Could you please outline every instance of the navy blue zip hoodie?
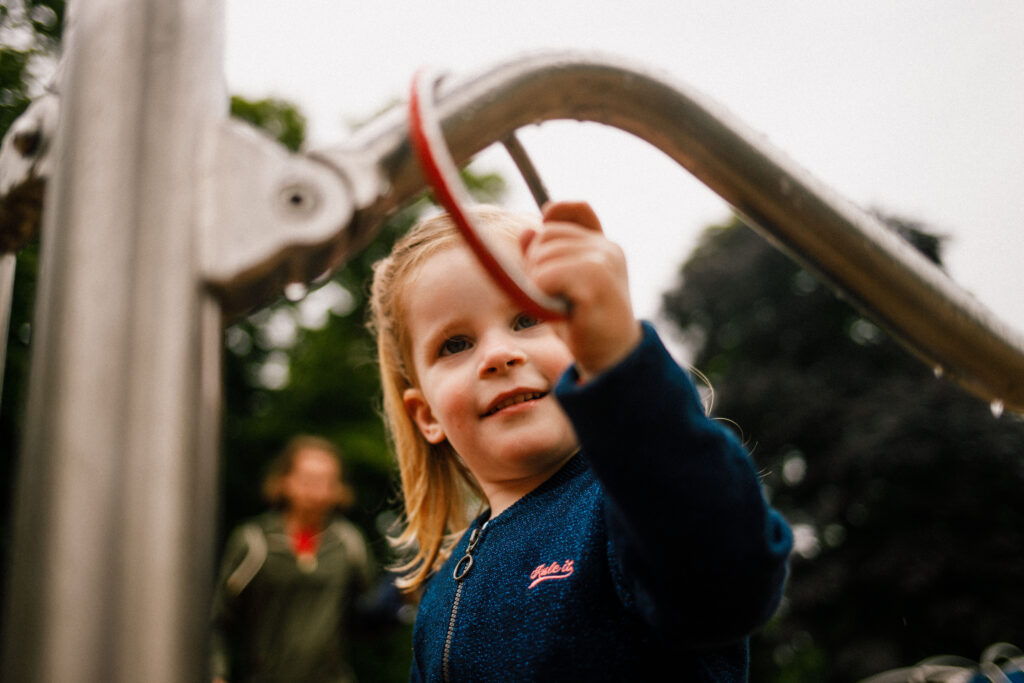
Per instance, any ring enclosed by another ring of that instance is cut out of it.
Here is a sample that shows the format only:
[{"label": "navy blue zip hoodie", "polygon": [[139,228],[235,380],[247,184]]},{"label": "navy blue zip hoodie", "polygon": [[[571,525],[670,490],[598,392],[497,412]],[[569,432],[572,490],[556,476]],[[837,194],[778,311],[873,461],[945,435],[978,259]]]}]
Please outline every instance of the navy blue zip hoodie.
[{"label": "navy blue zip hoodie", "polygon": [[724,426],[706,416],[689,375],[675,363],[650,325],[645,323],[642,343],[624,360],[581,386],[574,368],[566,372],[555,391],[579,438],[582,451],[542,485],[489,521],[487,513],[475,520],[446,563],[429,582],[421,603],[414,632],[413,681],[570,680],[608,681],[669,677],[682,681],[746,681],[748,664],[747,636],[771,617],[781,598],[793,536],[783,518],[766,503],[747,451]]}]

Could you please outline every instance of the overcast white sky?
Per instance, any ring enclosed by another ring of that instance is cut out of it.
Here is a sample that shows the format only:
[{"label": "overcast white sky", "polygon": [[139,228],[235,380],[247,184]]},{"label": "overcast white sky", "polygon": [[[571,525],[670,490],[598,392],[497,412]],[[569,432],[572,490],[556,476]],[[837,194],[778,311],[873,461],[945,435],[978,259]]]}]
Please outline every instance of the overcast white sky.
[{"label": "overcast white sky", "polygon": [[[953,277],[1018,331],[1024,330],[1021,264],[1024,260],[1024,3],[1020,0],[775,0],[770,3],[717,0],[518,0],[506,3],[460,0],[349,2],[342,0],[227,0],[226,74],[230,91],[250,98],[283,97],[295,102],[310,120],[310,147],[332,145],[348,136],[348,126],[406,94],[413,72],[423,64],[467,74],[535,49],[598,50],[639,62],[707,95],[813,175],[857,204],[925,222],[932,230],[949,236],[945,258]],[[554,197],[589,199],[628,257],[638,313],[651,318],[702,227],[728,218],[728,207],[687,172],[642,141],[594,124],[555,122],[525,130],[521,136]],[[513,174],[500,153],[482,156],[481,166]],[[510,201],[528,208],[529,197],[520,189]]]}]

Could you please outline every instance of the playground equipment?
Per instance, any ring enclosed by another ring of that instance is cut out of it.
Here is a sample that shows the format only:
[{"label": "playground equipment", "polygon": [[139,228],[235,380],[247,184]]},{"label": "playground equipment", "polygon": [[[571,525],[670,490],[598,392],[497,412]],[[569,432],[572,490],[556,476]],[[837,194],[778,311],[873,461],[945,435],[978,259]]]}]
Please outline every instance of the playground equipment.
[{"label": "playground equipment", "polygon": [[978,663],[962,657],[947,655],[941,655],[930,657],[910,667],[905,667],[883,672],[860,681],[860,683],[1024,683],[1024,655],[1018,647],[1009,643],[995,643],[984,649]]},{"label": "playground equipment", "polygon": [[[229,117],[221,73],[222,3],[215,0],[81,0],[70,3],[58,95],[35,105],[6,137],[0,161],[0,235],[12,238],[0,259],[0,290],[10,279],[17,240],[37,225],[43,186],[42,255],[7,607],[3,681],[200,681],[213,553],[220,388],[221,331],[224,319],[274,300],[289,283],[310,283],[337,270],[371,240],[386,217],[422,192],[426,183],[413,157],[404,110],[387,112],[338,146],[296,155]],[[636,65],[602,56],[559,53],[516,59],[477,74],[428,85],[440,128],[456,165],[498,140],[515,152],[514,130],[548,119],[597,121],[630,132],[659,148],[707,184],[778,246],[826,280],[941,373],[994,405],[1024,411],[1024,340],[874,218],[834,195],[709,101]]]}]

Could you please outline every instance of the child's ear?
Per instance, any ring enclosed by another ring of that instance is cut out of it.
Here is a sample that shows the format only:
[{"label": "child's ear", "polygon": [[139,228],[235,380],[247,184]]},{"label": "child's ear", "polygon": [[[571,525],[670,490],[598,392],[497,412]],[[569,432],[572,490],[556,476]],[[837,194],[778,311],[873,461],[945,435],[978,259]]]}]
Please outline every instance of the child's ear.
[{"label": "child's ear", "polygon": [[431,444],[438,444],[444,441],[446,437],[443,428],[433,415],[432,411],[422,391],[417,388],[409,388],[404,391],[403,398],[404,405],[407,413],[416,424],[424,438]]}]

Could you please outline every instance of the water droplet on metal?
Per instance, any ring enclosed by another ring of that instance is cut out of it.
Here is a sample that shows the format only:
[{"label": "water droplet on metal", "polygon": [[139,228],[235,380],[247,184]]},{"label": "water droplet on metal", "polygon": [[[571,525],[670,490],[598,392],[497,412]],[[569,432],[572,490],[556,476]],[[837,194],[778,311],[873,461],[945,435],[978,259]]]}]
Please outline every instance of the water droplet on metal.
[{"label": "water droplet on metal", "polygon": [[1004,405],[1003,401],[997,399],[990,402],[990,408],[992,415],[996,418],[1000,418],[1004,411]]},{"label": "water droplet on metal", "polygon": [[304,298],[308,292],[308,287],[304,284],[300,282],[293,282],[285,286],[284,294],[287,299],[292,302],[296,302]]}]

